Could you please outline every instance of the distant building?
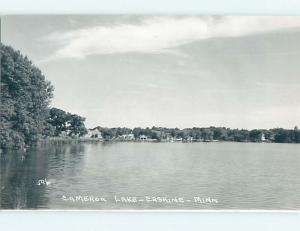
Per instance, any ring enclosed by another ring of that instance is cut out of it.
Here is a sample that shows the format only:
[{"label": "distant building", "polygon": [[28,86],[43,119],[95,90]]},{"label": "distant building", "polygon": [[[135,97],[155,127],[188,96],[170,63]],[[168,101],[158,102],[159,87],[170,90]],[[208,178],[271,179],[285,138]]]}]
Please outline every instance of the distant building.
[{"label": "distant building", "polygon": [[131,134],[123,134],[121,137],[122,140],[129,141],[135,140],[135,137],[133,133],[129,133]]},{"label": "distant building", "polygon": [[166,141],[169,142],[174,142],[174,137],[173,137],[169,135],[166,137]]},{"label": "distant building", "polygon": [[261,142],[265,142],[266,140],[264,133],[262,133],[261,136]]},{"label": "distant building", "polygon": [[188,142],[193,142],[194,140],[195,139],[191,136],[190,136],[185,140]]},{"label": "distant building", "polygon": [[88,132],[85,136],[85,138],[90,138],[101,139],[103,138],[101,132],[97,129],[88,129]]},{"label": "distant building", "polygon": [[135,138],[134,134],[132,133],[130,134],[128,134],[127,137],[128,140],[134,140]]},{"label": "distant building", "polygon": [[175,141],[177,142],[181,142],[183,140],[182,137],[178,137],[180,138],[176,138]]},{"label": "distant building", "polygon": [[140,135],[139,138],[139,140],[144,141],[146,141],[147,140],[147,136],[145,135]]}]

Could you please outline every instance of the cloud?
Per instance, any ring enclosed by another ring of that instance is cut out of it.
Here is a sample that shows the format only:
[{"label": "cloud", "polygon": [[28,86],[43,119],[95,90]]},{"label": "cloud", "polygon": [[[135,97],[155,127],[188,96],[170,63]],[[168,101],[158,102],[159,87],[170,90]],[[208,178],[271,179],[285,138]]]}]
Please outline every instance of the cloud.
[{"label": "cloud", "polygon": [[262,16],[263,17],[241,16],[211,17],[178,17],[163,16],[159,17],[141,17],[138,22],[129,24],[120,22],[119,24],[98,26],[62,32],[57,32],[47,36],[47,40],[56,44],[58,48],[50,59],[69,58],[84,58],[90,55],[98,55],[133,52],[136,53],[150,53],[165,52],[173,48],[196,41],[210,38],[223,37],[235,37],[276,30],[300,27],[300,17],[285,17],[280,16],[276,17]]}]

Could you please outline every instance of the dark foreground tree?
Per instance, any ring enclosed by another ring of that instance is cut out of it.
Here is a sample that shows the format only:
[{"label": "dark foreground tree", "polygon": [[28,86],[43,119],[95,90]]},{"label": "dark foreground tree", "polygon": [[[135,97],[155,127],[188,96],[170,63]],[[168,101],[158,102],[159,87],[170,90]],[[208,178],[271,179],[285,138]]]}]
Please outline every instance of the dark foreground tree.
[{"label": "dark foreground tree", "polygon": [[25,146],[34,144],[40,139],[55,135],[60,135],[62,131],[67,131],[69,136],[80,136],[86,133],[86,129],[84,125],[84,118],[77,115],[68,113],[58,109],[51,109],[52,113],[58,117],[51,117],[49,112],[50,110],[49,106],[53,93],[53,87],[38,68],[34,66],[30,60],[19,52],[10,47],[0,43],[1,57],[0,107],[0,148],[21,148]]},{"label": "dark foreground tree", "polygon": [[51,124],[54,129],[54,135],[57,136],[64,134],[71,137],[76,136],[81,136],[87,133],[87,129],[86,129],[84,124],[85,118],[82,117],[75,114],[73,114],[69,113],[57,108],[51,108],[50,113],[48,120],[49,124]]},{"label": "dark foreground tree", "polygon": [[0,97],[1,103],[0,130],[0,147],[19,147],[33,143],[51,131],[46,121],[49,111],[48,106],[52,97],[53,87],[45,78],[39,69],[34,66],[28,58],[21,55],[19,51],[15,51],[11,47],[0,44],[1,46],[1,93]]}]

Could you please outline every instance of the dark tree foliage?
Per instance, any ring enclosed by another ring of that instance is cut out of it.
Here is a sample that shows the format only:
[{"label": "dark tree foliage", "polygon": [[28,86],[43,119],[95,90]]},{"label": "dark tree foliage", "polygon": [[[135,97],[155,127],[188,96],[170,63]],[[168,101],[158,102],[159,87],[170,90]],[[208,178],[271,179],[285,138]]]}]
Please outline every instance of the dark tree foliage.
[{"label": "dark tree foliage", "polygon": [[148,127],[144,129],[139,127],[132,129],[132,133],[133,133],[135,137],[140,137],[138,136],[144,135],[148,137],[150,139],[155,139],[159,140],[163,137],[161,137],[162,133],[157,127],[157,130],[154,126],[152,129]]},{"label": "dark tree foliage", "polygon": [[1,108],[0,133],[1,147],[20,147],[34,142],[48,133],[52,133],[46,121],[49,111],[48,106],[52,97],[53,87],[45,78],[39,69],[35,67],[29,59],[20,54],[20,52],[14,50],[10,47],[1,44]]},{"label": "dark tree foliage", "polygon": [[255,129],[256,130],[251,130],[249,134],[249,137],[252,142],[257,142],[261,141],[262,133],[262,131]]},{"label": "dark tree foliage", "polygon": [[58,136],[64,133],[67,136],[72,137],[77,136],[81,136],[87,133],[87,129],[86,129],[84,124],[85,118],[82,117],[75,114],[73,114],[69,113],[57,108],[51,108],[50,113],[50,115],[48,119],[48,123],[51,124],[54,129],[54,136]]},{"label": "dark tree foliage", "polygon": [[61,133],[62,132],[67,130],[67,122],[66,124],[67,118],[67,113],[64,111],[60,109],[56,108],[51,108],[50,111],[48,120],[49,124],[51,124],[54,129],[54,136],[59,136]]},{"label": "dark tree foliage", "polygon": [[[56,123],[54,127],[49,122],[51,118],[49,114],[50,109],[49,106],[53,93],[54,88],[49,81],[47,81],[42,73],[28,58],[12,48],[4,45],[0,43],[1,53],[1,71],[0,100],[1,104],[0,125],[0,148],[21,148],[28,145],[33,145],[40,139],[55,135],[60,135],[58,131],[64,131],[64,126],[60,129]],[[77,115],[66,113],[67,127],[70,136],[77,135],[81,135],[87,133],[83,123],[84,119]]]},{"label": "dark tree foliage", "polygon": [[293,142],[293,141],[295,138],[295,134],[297,134],[296,130],[294,135],[294,133],[293,130],[278,129],[274,130],[276,131],[275,134],[274,138],[275,142],[280,143],[289,143]]}]

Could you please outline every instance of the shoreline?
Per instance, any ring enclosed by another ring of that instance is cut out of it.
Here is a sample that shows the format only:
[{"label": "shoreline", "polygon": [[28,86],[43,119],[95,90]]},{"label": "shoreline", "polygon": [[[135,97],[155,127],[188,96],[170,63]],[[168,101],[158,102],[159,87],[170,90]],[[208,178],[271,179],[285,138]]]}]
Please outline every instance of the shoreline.
[{"label": "shoreline", "polygon": [[139,139],[133,140],[127,140],[113,139],[107,140],[103,139],[91,138],[68,138],[54,137],[50,137],[52,138],[47,138],[43,140],[38,141],[42,143],[61,142],[76,142],[81,143],[79,142],[86,143],[118,143],[116,142],[125,143],[263,143],[268,144],[272,143],[281,144],[298,144],[300,143],[292,142],[280,142],[262,141],[258,142],[248,141],[244,141],[224,140],[204,140],[185,141],[187,140],[179,141],[171,141],[150,139],[148,140],[137,140]]},{"label": "shoreline", "polygon": [[186,144],[203,143],[236,143],[253,144],[251,143],[258,144],[298,144],[300,143],[292,142],[264,142],[242,141],[235,141],[229,140],[227,141],[223,140],[201,141],[170,141],[148,140],[120,140],[114,139],[108,140],[92,138],[68,138],[54,137],[50,138],[41,139],[36,143],[32,145],[27,145],[23,147],[19,148],[11,147],[0,147],[0,154],[5,150],[20,150],[26,152],[27,150],[28,149],[42,145],[49,144],[61,144],[82,143],[91,143],[89,144],[96,143],[104,143],[102,144],[111,143],[166,143],[175,144],[182,143]]}]

